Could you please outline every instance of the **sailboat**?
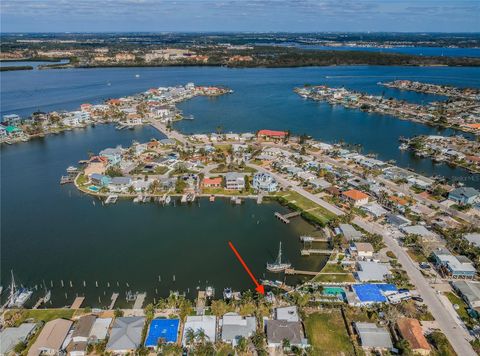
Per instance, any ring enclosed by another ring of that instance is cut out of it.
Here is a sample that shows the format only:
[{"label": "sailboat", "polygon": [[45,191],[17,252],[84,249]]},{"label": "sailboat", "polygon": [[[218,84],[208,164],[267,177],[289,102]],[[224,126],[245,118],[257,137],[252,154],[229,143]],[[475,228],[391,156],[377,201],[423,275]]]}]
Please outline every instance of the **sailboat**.
[{"label": "sailboat", "polygon": [[280,272],[291,267],[291,263],[282,263],[282,254],[281,241],[279,244],[279,250],[277,258],[274,263],[267,263],[266,267],[268,271],[273,272]]},{"label": "sailboat", "polygon": [[8,300],[8,306],[9,308],[16,307],[20,308],[21,307],[25,304],[32,295],[33,291],[30,290],[22,287],[17,289],[14,278],[13,271],[14,270],[11,271],[12,283],[10,289],[10,296]]}]

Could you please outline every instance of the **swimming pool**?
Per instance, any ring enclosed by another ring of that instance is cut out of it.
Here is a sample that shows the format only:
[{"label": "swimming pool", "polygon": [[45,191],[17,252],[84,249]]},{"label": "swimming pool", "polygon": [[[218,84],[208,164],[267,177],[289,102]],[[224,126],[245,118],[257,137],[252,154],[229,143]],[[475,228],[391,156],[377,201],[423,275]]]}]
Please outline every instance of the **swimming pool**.
[{"label": "swimming pool", "polygon": [[99,187],[92,185],[87,188],[87,189],[94,192],[98,192],[100,189]]}]

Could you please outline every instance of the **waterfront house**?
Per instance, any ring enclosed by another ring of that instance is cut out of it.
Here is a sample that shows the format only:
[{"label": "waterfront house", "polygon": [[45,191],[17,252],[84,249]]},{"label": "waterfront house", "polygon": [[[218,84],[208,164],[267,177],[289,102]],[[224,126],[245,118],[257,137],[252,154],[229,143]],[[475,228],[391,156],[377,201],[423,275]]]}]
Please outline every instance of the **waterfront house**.
[{"label": "waterfront house", "polygon": [[397,289],[395,285],[391,284],[379,283],[369,284],[371,283],[360,284],[352,285],[352,292],[347,292],[346,294],[347,300],[349,305],[358,307],[363,306],[368,306],[373,305],[379,303],[384,303],[388,301],[387,296],[397,293]]},{"label": "waterfront house", "polygon": [[187,333],[190,328],[196,334],[201,328],[205,332],[206,338],[209,342],[215,343],[216,339],[216,317],[211,315],[201,315],[199,316],[187,316],[184,326],[183,332],[182,345],[187,347]]},{"label": "waterfront house", "polygon": [[368,203],[369,197],[368,195],[360,191],[355,189],[351,189],[342,193],[342,195],[346,201],[352,204],[354,205],[352,206],[358,207],[362,206]]},{"label": "waterfront house", "polygon": [[463,205],[468,205],[473,204],[479,199],[480,193],[480,192],[473,188],[469,187],[459,187],[450,192],[448,198],[458,204]]},{"label": "waterfront house", "polygon": [[109,329],[112,322],[112,318],[97,318],[94,323],[90,331],[89,336],[89,342],[92,343],[97,343],[106,339],[107,338]]},{"label": "waterfront house", "polygon": [[267,341],[269,348],[275,348],[282,347],[284,340],[288,340],[291,346],[295,346],[300,348],[304,348],[309,346],[308,341],[305,337],[304,329],[302,324],[299,320],[295,322],[283,320],[265,320],[266,327]]},{"label": "waterfront house", "polygon": [[132,353],[141,345],[142,337],[142,332],[145,322],[145,317],[117,317],[113,324],[108,342],[106,346],[106,351],[116,354],[123,354]]},{"label": "waterfront house", "polygon": [[103,150],[99,152],[99,155],[108,159],[109,164],[114,165],[119,163],[121,159],[121,156],[123,152],[123,150],[121,146],[117,146],[116,148],[108,148]]},{"label": "waterfront house", "polygon": [[208,178],[204,178],[202,182],[202,186],[205,188],[220,188],[222,185],[222,178],[220,177],[210,178],[206,177]]},{"label": "waterfront house", "polygon": [[462,298],[468,305],[472,309],[474,309],[480,312],[480,282],[472,281],[452,281],[452,286],[455,290]]},{"label": "waterfront house", "polygon": [[348,224],[339,224],[338,230],[344,236],[347,241],[357,240],[361,238],[363,235],[361,232],[356,230],[352,225]]},{"label": "waterfront house", "polygon": [[257,139],[260,140],[270,141],[271,140],[276,141],[285,139],[288,135],[288,132],[283,131],[279,131],[269,130],[263,129],[265,130],[259,130],[257,133]]},{"label": "waterfront house", "polygon": [[402,338],[406,340],[414,354],[423,355],[428,355],[431,351],[431,347],[425,337],[423,333],[422,327],[420,323],[417,319],[407,318],[400,318],[397,322],[397,328]]},{"label": "waterfront house", "polygon": [[153,319],[150,324],[145,342],[145,347],[150,348],[155,348],[161,343],[163,344],[176,343],[178,336],[180,320],[178,319]]},{"label": "waterfront house", "polygon": [[297,306],[288,306],[284,307],[279,307],[275,309],[275,319],[278,320],[283,320],[292,322],[296,322],[301,321],[298,313],[298,309]]},{"label": "waterfront house", "polygon": [[46,323],[33,344],[30,348],[28,352],[28,356],[37,356],[43,354],[51,355],[55,355],[59,354],[62,350],[62,346],[70,330],[73,323],[72,321],[64,319],[55,319]]},{"label": "waterfront house", "polygon": [[90,174],[90,180],[92,184],[102,187],[107,186],[110,184],[111,180],[112,179],[108,176],[101,174],[97,173],[94,173]]},{"label": "waterfront house", "polygon": [[349,250],[349,251],[352,256],[356,256],[359,258],[364,259],[368,259],[372,258],[374,253],[374,249],[372,245],[370,243],[360,242],[355,242],[350,245]]},{"label": "waterfront house", "polygon": [[227,172],[225,176],[225,185],[226,189],[231,190],[243,190],[245,187],[245,179],[243,174],[235,172]]},{"label": "waterfront house", "polygon": [[440,248],[431,253],[437,267],[443,275],[453,278],[474,278],[476,274],[476,270],[471,261],[467,257],[463,256],[455,256],[450,253],[451,252],[444,248]]},{"label": "waterfront house", "polygon": [[90,332],[96,319],[96,315],[87,315],[82,317],[75,323],[73,331],[70,342],[67,347],[67,351],[70,356],[85,356],[89,338]]},{"label": "waterfront house", "polygon": [[266,192],[271,193],[269,192],[274,192],[278,190],[278,184],[273,176],[267,173],[256,173],[253,178],[252,186],[254,190],[259,191]]},{"label": "waterfront house", "polygon": [[221,338],[223,342],[229,343],[233,346],[236,346],[240,338],[248,338],[255,333],[256,329],[256,318],[253,316],[247,316],[245,317],[233,312],[224,314],[220,321],[221,331]]},{"label": "waterfront house", "polygon": [[0,355],[6,355],[10,353],[14,349],[17,344],[22,343],[26,343],[35,332],[37,328],[37,323],[23,323],[16,327],[7,327],[0,331]]},{"label": "waterfront house", "polygon": [[2,123],[7,126],[20,126],[21,124],[21,119],[19,115],[15,114],[9,114],[3,116],[3,120]]},{"label": "waterfront house", "polygon": [[378,327],[375,323],[357,322],[353,323],[356,331],[359,336],[361,343],[362,348],[366,349],[375,350],[391,350],[393,346],[390,334],[385,327]]},{"label": "waterfront house", "polygon": [[108,187],[111,192],[122,193],[126,192],[131,184],[131,179],[128,177],[114,177],[109,184]]},{"label": "waterfront house", "polygon": [[2,125],[0,125],[0,138],[6,138],[8,134],[7,133],[6,127]]}]

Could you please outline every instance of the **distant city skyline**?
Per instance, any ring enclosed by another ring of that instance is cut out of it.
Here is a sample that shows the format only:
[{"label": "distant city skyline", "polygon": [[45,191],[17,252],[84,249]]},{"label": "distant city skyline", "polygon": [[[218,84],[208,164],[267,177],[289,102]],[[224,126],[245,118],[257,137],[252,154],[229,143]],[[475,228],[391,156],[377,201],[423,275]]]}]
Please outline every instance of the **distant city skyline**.
[{"label": "distant city skyline", "polygon": [[194,32],[250,32],[439,32],[480,32],[480,1],[462,0],[455,1],[435,0],[400,1],[378,0],[232,0],[217,1],[211,0],[183,0],[178,1],[142,0],[2,0],[0,7],[1,27],[2,32]]}]

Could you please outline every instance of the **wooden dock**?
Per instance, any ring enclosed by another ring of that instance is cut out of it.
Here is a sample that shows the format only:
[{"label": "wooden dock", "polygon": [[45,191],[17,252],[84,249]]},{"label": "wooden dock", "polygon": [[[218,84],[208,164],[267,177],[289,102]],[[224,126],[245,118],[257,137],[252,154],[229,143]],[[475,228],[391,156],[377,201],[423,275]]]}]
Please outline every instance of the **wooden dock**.
[{"label": "wooden dock", "polygon": [[286,214],[284,214],[282,215],[281,213],[277,212],[274,213],[275,217],[279,218],[278,219],[286,224],[289,224],[291,218],[301,215],[301,212],[297,211]]},{"label": "wooden dock", "polygon": [[206,303],[206,293],[207,292],[199,290],[198,293],[196,304],[196,311],[197,315],[204,315],[204,311]]},{"label": "wooden dock", "polygon": [[321,249],[303,249],[300,251],[302,256],[308,256],[312,254],[330,254],[334,252],[333,250]]},{"label": "wooden dock", "polygon": [[298,270],[292,268],[290,269],[286,269],[285,272],[286,275],[305,275],[316,276],[319,272],[312,271],[308,271]]},{"label": "wooden dock", "polygon": [[33,309],[37,309],[41,306],[39,305],[42,305],[44,301],[44,299],[45,298],[41,297],[32,308]]},{"label": "wooden dock", "polygon": [[111,297],[111,303],[108,308],[109,310],[113,310],[114,306],[119,295],[119,293],[113,293]]},{"label": "wooden dock", "polygon": [[329,242],[332,240],[329,238],[322,238],[307,236],[300,236],[300,240],[303,242]]},{"label": "wooden dock", "polygon": [[139,293],[136,298],[135,301],[133,308],[134,309],[141,309],[143,308],[143,304],[146,297],[146,293],[145,292],[143,293]]},{"label": "wooden dock", "polygon": [[76,297],[73,303],[70,308],[71,309],[80,309],[81,306],[85,298],[83,297]]}]

